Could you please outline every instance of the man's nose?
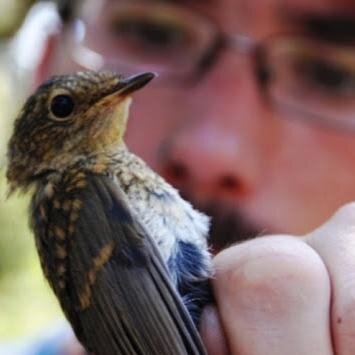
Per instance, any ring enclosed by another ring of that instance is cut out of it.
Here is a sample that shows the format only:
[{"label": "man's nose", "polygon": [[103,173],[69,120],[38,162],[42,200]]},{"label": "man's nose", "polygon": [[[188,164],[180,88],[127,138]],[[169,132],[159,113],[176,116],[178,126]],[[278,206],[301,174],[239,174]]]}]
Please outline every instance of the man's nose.
[{"label": "man's nose", "polygon": [[229,197],[233,199],[240,197],[250,192],[258,186],[265,171],[265,165],[273,141],[272,122],[268,122],[269,111],[265,105],[257,84],[254,79],[251,65],[244,57],[238,59],[239,69],[235,69],[236,61],[234,56],[233,61],[226,58],[212,73],[192,91],[186,103],[187,113],[180,127],[165,144],[162,157],[163,173],[168,180],[179,188],[193,194],[199,200],[222,197]]}]

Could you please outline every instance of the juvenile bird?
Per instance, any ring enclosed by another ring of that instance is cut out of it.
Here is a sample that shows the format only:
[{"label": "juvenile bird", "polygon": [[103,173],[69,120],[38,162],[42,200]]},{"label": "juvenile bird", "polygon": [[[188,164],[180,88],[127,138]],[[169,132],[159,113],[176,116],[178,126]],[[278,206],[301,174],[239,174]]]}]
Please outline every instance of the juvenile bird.
[{"label": "juvenile bird", "polygon": [[123,141],[128,115],[131,93],[147,84],[155,75],[148,73],[126,78],[112,72],[79,72],[72,75],[56,76],[43,83],[27,101],[15,123],[14,132],[9,144],[7,176],[11,190],[32,188],[31,222],[43,270],[78,338],[88,351],[98,355],[126,354],[174,354],[204,354],[204,349],[193,321],[197,326],[202,308],[209,301],[208,280],[211,275],[211,260],[206,241],[209,220],[180,197],[177,191],[149,168],[141,159],[129,152]]}]

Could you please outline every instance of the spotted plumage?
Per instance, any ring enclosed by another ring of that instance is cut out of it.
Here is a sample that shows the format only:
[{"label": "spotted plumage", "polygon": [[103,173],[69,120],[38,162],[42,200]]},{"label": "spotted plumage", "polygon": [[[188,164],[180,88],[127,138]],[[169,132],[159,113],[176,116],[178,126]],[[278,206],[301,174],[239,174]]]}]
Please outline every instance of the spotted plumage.
[{"label": "spotted plumage", "polygon": [[78,338],[89,351],[98,354],[202,354],[204,349],[192,320],[197,326],[203,306],[210,300],[208,280],[211,275],[211,261],[207,245],[208,219],[180,197],[178,192],[145,164],[140,158],[129,152],[123,141],[130,101],[129,94],[146,84],[153,77],[149,73],[126,79],[112,73],[85,72],[67,76],[57,76],[44,83],[28,100],[15,123],[14,133],[9,144],[9,165],[7,173],[11,191],[32,188],[31,221],[43,270]]}]

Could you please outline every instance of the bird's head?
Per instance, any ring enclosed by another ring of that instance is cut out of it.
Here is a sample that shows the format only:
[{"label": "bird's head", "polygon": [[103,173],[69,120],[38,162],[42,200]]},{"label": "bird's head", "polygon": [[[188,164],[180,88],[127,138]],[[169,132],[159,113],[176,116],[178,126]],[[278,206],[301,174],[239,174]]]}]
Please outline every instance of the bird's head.
[{"label": "bird's head", "polygon": [[15,122],[13,134],[8,146],[8,165],[7,176],[12,190],[18,187],[26,187],[38,177],[49,171],[62,170],[78,159],[96,152],[109,150],[123,144],[123,135],[125,131],[130,100],[129,95],[134,91],[142,87],[155,76],[151,73],[146,73],[127,78],[111,72],[79,72],[71,75],[55,76],[42,84],[28,99]]}]

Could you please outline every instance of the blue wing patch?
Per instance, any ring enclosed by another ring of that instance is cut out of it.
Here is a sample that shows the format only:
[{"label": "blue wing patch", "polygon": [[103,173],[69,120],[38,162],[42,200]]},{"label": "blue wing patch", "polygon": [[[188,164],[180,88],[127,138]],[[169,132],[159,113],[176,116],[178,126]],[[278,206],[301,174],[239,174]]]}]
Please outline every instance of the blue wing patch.
[{"label": "blue wing patch", "polygon": [[209,279],[210,273],[208,264],[205,262],[205,258],[197,246],[193,244],[179,241],[176,247],[176,251],[168,261],[168,268],[172,276],[176,281],[178,292],[182,296],[184,303],[188,310],[195,324],[198,325],[202,310],[205,305],[212,302],[212,293],[210,288]]}]

